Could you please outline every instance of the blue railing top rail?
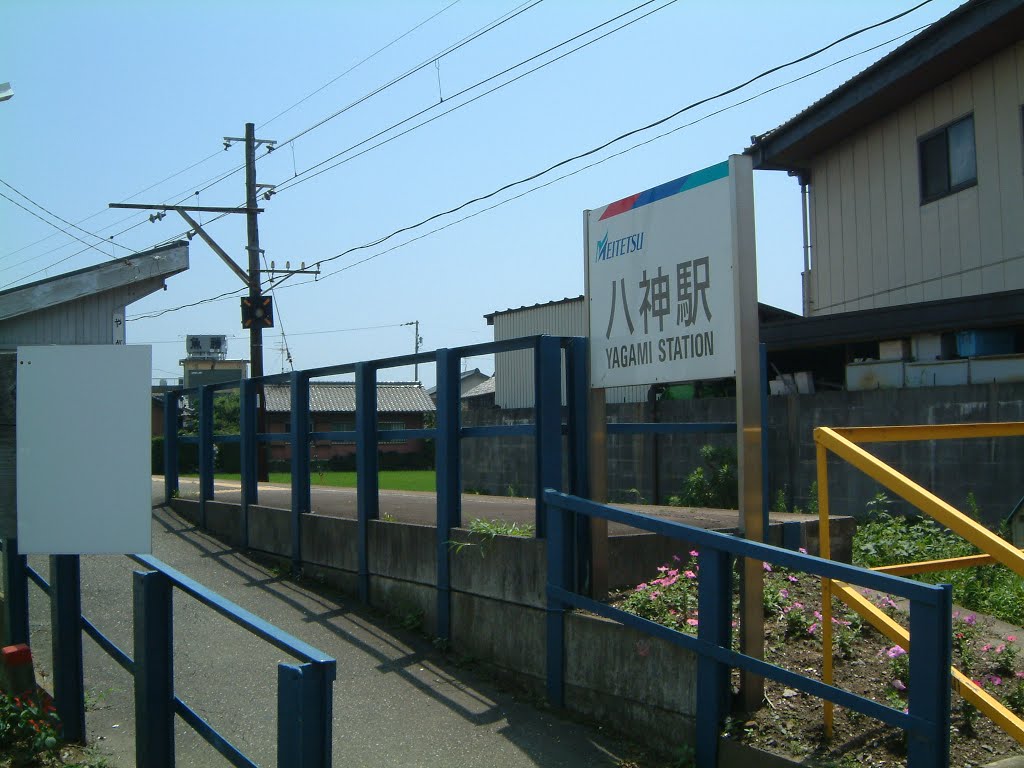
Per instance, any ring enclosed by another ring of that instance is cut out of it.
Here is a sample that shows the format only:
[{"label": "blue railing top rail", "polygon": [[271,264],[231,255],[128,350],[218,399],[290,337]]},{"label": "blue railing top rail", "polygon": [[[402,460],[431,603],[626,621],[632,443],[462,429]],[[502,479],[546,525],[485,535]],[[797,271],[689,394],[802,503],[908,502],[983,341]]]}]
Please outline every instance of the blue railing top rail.
[{"label": "blue railing top rail", "polygon": [[[469,357],[529,349],[535,348],[542,335],[533,335],[498,341],[486,342],[449,349],[459,357]],[[364,361],[364,365],[373,370],[379,370],[418,364],[428,364],[436,361],[438,352],[434,351]],[[344,363],[335,365],[318,367],[294,372],[307,379],[318,378],[326,376],[354,374],[358,363]],[[182,396],[192,392],[198,394],[203,388],[214,391],[237,389],[240,385],[238,380],[184,388],[168,389],[165,394],[171,396]],[[261,377],[251,377],[248,381],[264,384],[289,384],[294,373],[281,374],[268,374]],[[562,348],[567,347],[573,340],[585,337],[565,336],[558,336]]]},{"label": "blue railing top rail", "polygon": [[231,621],[281,650],[305,662],[335,665],[334,658],[281,630],[173,568],[154,557],[146,555],[131,555],[131,559],[151,570],[158,571],[167,576],[176,587]]},{"label": "blue railing top rail", "polygon": [[641,513],[603,505],[578,497],[548,489],[544,493],[547,504],[574,512],[619,523],[690,543],[698,547],[709,547],[738,556],[767,562],[822,577],[829,578],[892,594],[929,605],[939,605],[943,587],[918,582],[898,576],[868,570],[811,555],[651,516]]}]

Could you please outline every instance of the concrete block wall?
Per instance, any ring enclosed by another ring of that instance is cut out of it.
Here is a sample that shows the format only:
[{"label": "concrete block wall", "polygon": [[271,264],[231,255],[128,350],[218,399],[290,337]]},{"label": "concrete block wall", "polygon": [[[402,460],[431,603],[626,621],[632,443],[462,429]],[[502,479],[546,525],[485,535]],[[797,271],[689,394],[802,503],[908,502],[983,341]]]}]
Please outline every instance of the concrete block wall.
[{"label": "concrete block wall", "polygon": [[[487,664],[494,674],[538,695],[544,695],[546,668],[546,556],[545,541],[514,537],[480,537],[465,530],[452,531],[451,568],[451,649]],[[678,746],[681,734],[693,734],[696,661],[692,653],[599,617],[570,614],[566,630],[566,702],[569,709],[626,730],[637,729],[665,735],[662,746]],[[370,604],[400,616],[416,615],[429,634],[436,634],[436,548],[434,527],[371,520],[369,531]],[[301,519],[303,572],[350,594],[356,593],[356,521],[306,514]],[[248,537],[250,550],[290,560],[290,510],[250,507]],[[635,557],[651,558],[642,572],[647,579],[660,561],[654,555],[668,546],[659,537],[645,535],[614,538],[610,546],[616,563],[623,564]],[[237,505],[206,502],[207,530],[233,545],[241,539],[241,510]],[[171,506],[186,519],[199,524],[199,502],[175,498]],[[628,568],[611,576],[617,582],[634,579]]]},{"label": "concrete block wall", "polygon": [[[817,475],[813,429],[818,426],[861,426],[1024,421],[1024,383],[825,393],[769,397],[769,471],[773,500],[780,489],[786,494],[788,504],[807,509],[809,490]],[[1018,438],[871,445],[869,451],[962,510],[970,492],[975,496],[984,522],[995,527],[1024,494],[1024,483],[1015,483],[1016,469],[1024,464],[1024,439]],[[608,436],[608,489],[612,502],[663,503],[680,492],[685,476],[702,463],[698,452],[704,444],[735,446],[735,439],[728,435],[665,435],[657,436]],[[511,490],[531,496],[534,473],[532,437],[463,440],[462,469],[465,489],[504,496]],[[658,402],[656,413],[649,404],[608,405],[608,417],[611,422],[703,422],[735,420],[734,398],[707,398],[698,400]],[[831,513],[837,515],[864,516],[866,504],[883,488],[860,472],[833,458],[829,463]],[[465,425],[531,422],[532,411],[479,410],[464,413]],[[893,509],[911,511],[906,505],[897,504]]]}]

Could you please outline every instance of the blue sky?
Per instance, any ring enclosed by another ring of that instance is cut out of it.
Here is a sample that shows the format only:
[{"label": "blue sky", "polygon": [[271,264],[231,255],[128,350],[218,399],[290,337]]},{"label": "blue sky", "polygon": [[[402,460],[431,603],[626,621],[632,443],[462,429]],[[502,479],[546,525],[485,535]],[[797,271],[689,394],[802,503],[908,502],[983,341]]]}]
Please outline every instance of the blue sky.
[{"label": "blue sky", "polygon": [[[245,199],[240,145],[223,152],[222,136],[242,136],[245,122],[256,122],[258,137],[284,142],[423,63],[428,65],[258,161],[258,181],[283,186],[260,217],[261,245],[277,266],[327,259],[551,166],[914,5],[909,2],[758,2],[654,1],[597,31],[459,97],[459,92],[641,3],[606,0],[355,2],[94,2],[10,0],[0,6],[0,81],[11,81],[16,96],[0,106],[0,179],[49,211],[100,237],[72,229],[0,184],[0,192],[97,247],[89,248],[0,197],[0,288],[91,265],[171,239],[187,229],[174,213],[151,225],[143,212],[107,210],[108,202],[238,205]],[[813,102],[899,44],[890,40],[932,22],[957,6],[951,0],[934,0],[909,15],[549,174],[388,241],[323,264],[319,281],[293,278],[275,290],[278,326],[265,334],[267,373],[284,369],[281,327],[297,369],[412,352],[413,330],[400,324],[419,320],[426,350],[491,340],[484,313],[583,293],[583,212],[720,161]],[[193,240],[189,273],[170,279],[167,290],[129,306],[128,343],[153,343],[154,378],[178,377],[187,334],[227,334],[231,357],[249,357],[235,296],[143,320],[141,316],[216,296],[242,284],[199,239]],[[762,301],[799,312],[802,254],[798,184],[783,173],[755,173],[759,294]],[[420,127],[317,175],[303,171],[418,112],[404,128],[453,110]],[[245,217],[229,216],[210,224],[209,232],[244,265]],[[465,101],[651,10],[650,15],[464,106]],[[438,53],[518,8],[517,16],[440,59]],[[782,87],[715,116],[710,114],[777,86]],[[412,379],[412,369],[394,369],[381,378]],[[673,129],[673,133],[617,156],[613,155]],[[432,384],[433,370],[421,366],[420,377]],[[491,372],[491,360],[469,362]]]}]

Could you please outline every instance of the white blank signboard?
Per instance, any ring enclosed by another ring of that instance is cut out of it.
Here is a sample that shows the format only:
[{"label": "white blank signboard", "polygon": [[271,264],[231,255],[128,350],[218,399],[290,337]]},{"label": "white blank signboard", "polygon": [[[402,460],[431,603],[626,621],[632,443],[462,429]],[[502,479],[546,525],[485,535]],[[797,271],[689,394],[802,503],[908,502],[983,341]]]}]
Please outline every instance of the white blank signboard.
[{"label": "white blank signboard", "polygon": [[18,349],[16,412],[17,469],[17,527],[19,551],[29,554],[128,554],[151,553],[151,348],[147,346],[26,346]]}]

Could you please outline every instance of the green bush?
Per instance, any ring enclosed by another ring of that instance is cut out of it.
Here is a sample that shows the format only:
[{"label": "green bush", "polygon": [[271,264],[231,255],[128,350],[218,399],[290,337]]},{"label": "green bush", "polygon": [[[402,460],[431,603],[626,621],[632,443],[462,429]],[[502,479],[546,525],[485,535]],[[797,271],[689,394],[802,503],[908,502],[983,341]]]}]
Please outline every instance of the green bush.
[{"label": "green bush", "polygon": [[[977,548],[929,518],[893,516],[882,512],[890,504],[884,494],[879,494],[868,505],[870,510],[869,519],[858,526],[853,542],[853,561],[855,565],[869,567],[970,556],[978,553]],[[969,610],[980,612],[1020,626],[1024,623],[1024,580],[1001,564],[922,574],[912,577],[928,583],[952,583],[955,602]],[[969,498],[967,508],[972,517],[977,515],[977,506]]]},{"label": "green bush", "polygon": [[695,468],[684,481],[682,492],[677,496],[669,496],[669,504],[674,506],[703,507],[726,509],[738,509],[737,455],[735,448],[704,445],[700,450],[700,455],[706,466]]}]

